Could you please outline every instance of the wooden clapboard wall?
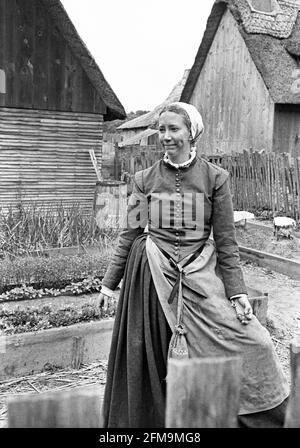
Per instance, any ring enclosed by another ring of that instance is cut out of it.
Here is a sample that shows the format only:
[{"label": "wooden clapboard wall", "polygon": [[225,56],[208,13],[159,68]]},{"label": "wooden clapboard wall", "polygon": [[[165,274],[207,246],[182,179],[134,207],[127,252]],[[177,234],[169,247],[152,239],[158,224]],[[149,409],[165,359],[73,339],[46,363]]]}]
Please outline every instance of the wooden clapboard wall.
[{"label": "wooden clapboard wall", "polygon": [[92,208],[94,191],[97,178],[90,159],[89,150],[94,149],[97,157],[101,159],[101,148],[103,133],[103,116],[98,114],[59,112],[24,109],[0,108],[0,206],[5,208],[10,205],[16,205],[21,202],[36,201],[43,203],[53,203],[63,201],[67,204],[79,202],[88,209]]}]

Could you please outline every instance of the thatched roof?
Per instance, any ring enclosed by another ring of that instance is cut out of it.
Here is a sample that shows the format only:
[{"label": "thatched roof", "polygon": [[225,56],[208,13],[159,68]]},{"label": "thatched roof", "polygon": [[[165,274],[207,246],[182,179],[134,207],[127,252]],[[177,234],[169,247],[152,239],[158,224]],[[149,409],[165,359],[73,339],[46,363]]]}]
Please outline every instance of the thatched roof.
[{"label": "thatched roof", "polygon": [[199,76],[223,15],[228,8],[231,12],[253,60],[272,98],[275,103],[283,103],[300,104],[300,96],[291,87],[295,80],[295,70],[300,67],[300,23],[299,2],[290,0],[275,0],[282,13],[272,16],[258,13],[252,10],[247,0],[215,0],[201,43],[181,97],[182,101],[189,102]]},{"label": "thatched roof", "polygon": [[149,127],[154,126],[157,122],[160,111],[169,103],[179,101],[181,94],[189,74],[189,70],[185,70],[183,76],[179,82],[175,86],[164,102],[160,104],[151,111],[136,118],[127,122],[122,125],[118,127],[118,129],[125,130],[141,128],[143,129]]},{"label": "thatched roof", "polygon": [[121,142],[118,143],[118,146],[121,147],[131,145],[140,144],[143,139],[149,137],[158,133],[158,131],[159,130],[155,129],[148,128],[143,131],[139,132],[132,136],[125,139]]},{"label": "thatched roof", "polygon": [[109,84],[104,77],[100,69],[84,43],[78,34],[74,26],[60,0],[41,0],[56,26],[68,44],[70,49],[77,58],[92,84],[107,107],[107,115],[105,116],[105,120],[124,119],[126,116],[125,110]]}]

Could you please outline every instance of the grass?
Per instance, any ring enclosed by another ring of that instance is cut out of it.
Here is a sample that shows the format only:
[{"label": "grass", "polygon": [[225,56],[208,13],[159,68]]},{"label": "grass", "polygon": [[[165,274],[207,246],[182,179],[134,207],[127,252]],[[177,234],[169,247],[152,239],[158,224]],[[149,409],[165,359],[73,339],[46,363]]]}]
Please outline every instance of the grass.
[{"label": "grass", "polygon": [[0,257],[24,255],[28,255],[35,251],[40,251],[52,248],[59,248],[77,246],[87,246],[97,244],[106,246],[113,241],[117,237],[118,231],[107,223],[106,227],[100,229],[93,214],[87,214],[80,204],[74,204],[66,207],[63,203],[50,206],[36,204],[33,202],[26,205],[19,205],[18,209],[9,208],[5,211],[0,209]]}]

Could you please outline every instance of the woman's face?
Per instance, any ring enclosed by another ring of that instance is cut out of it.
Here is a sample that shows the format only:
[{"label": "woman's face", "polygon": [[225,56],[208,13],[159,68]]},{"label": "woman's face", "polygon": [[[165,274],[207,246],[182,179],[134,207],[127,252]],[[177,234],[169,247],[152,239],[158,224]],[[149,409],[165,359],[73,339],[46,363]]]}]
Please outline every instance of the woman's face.
[{"label": "woman's face", "polygon": [[166,111],[161,114],[159,118],[159,139],[161,144],[166,151],[171,161],[175,163],[182,163],[188,160],[190,155],[191,146],[190,137],[190,132],[185,122],[183,117],[177,113],[169,111]]}]

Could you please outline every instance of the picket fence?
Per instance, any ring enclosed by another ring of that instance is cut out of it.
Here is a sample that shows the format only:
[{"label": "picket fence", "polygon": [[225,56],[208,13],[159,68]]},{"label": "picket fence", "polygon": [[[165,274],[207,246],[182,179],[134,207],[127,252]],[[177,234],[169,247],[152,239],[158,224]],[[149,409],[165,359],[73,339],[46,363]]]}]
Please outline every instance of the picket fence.
[{"label": "picket fence", "polygon": [[[264,211],[268,212],[273,216],[277,214],[282,214],[300,220],[300,157],[294,159],[287,153],[278,154],[243,150],[241,153],[225,154],[214,154],[210,155],[202,154],[201,156],[211,162],[220,166],[229,171],[234,206],[235,210]],[[150,166],[162,157],[163,151],[154,145],[146,146],[133,145],[120,148],[116,147],[115,156],[115,178],[131,183],[134,173]]]},{"label": "picket fence", "polygon": [[[173,359],[169,360],[168,365],[166,412],[166,428],[234,428],[238,426],[237,417],[239,406],[241,370],[241,357],[210,357],[179,360]],[[73,428],[102,428],[100,385],[96,385],[85,386],[72,390],[50,392],[38,394],[28,394],[10,399],[8,403],[8,428],[60,428],[64,427]],[[300,428],[300,344],[298,339],[290,344],[291,374],[291,389],[284,424],[285,428]]]}]

